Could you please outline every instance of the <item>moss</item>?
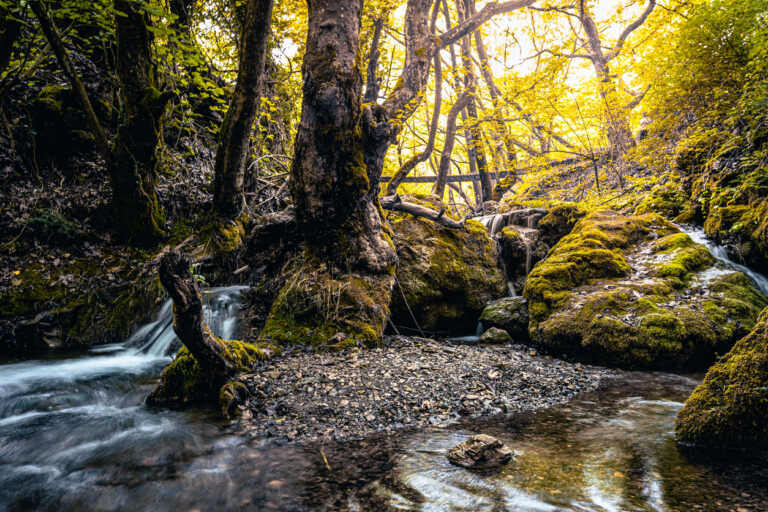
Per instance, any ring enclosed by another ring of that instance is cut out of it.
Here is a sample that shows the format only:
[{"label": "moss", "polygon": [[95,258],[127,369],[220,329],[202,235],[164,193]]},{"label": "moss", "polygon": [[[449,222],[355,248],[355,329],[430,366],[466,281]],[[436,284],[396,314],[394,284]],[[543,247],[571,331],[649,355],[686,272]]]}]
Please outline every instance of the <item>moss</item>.
[{"label": "moss", "polygon": [[549,210],[547,214],[539,220],[538,228],[541,232],[544,242],[552,246],[571,231],[577,222],[587,214],[581,207],[574,203],[564,203],[555,206]]},{"label": "moss", "polygon": [[371,346],[379,343],[389,314],[388,308],[393,280],[391,275],[371,275],[331,271],[326,265],[318,263],[310,255],[305,255],[284,271],[290,276],[274,301],[260,336],[282,345],[331,345],[338,348],[360,344]]},{"label": "moss", "polygon": [[207,254],[216,255],[223,255],[230,254],[238,250],[243,244],[247,228],[250,223],[250,218],[245,212],[239,219],[228,219],[216,218],[205,225],[200,230],[201,234],[200,238],[204,245],[204,249]]},{"label": "moss", "polygon": [[248,389],[242,382],[236,381],[230,381],[221,387],[219,394],[219,405],[222,417],[230,420],[237,412],[237,406],[243,404],[248,394]]},{"label": "moss", "polygon": [[[163,370],[160,381],[157,387],[150,395],[147,400],[150,405],[175,406],[183,406],[191,404],[204,405],[214,403],[219,399],[222,393],[232,392],[231,385],[228,390],[221,389],[227,386],[220,376],[214,376],[202,371],[197,361],[186,347],[181,347],[174,360]],[[217,338],[226,348],[224,355],[235,367],[238,372],[250,371],[256,362],[267,358],[275,351],[274,347],[264,344],[258,345],[235,340],[224,340]]]},{"label": "moss", "polygon": [[532,339],[545,349],[572,354],[590,362],[636,369],[700,368],[713,360],[716,354],[728,349],[752,325],[759,311],[768,304],[747,277],[740,273],[715,270],[715,274],[701,272],[712,268],[714,260],[705,247],[695,244],[689,237],[655,214],[627,217],[604,212],[586,217],[552,249],[548,258],[536,266],[530,276],[524,294],[529,300]]},{"label": "moss", "polygon": [[677,437],[682,442],[717,448],[738,448],[752,450],[768,447],[768,310],[764,310],[760,316],[757,324],[749,334],[737,342],[727,355],[710,368],[703,381],[694,391],[678,414],[675,427]]},{"label": "moss", "polygon": [[479,316],[487,303],[504,295],[506,288],[505,279],[498,265],[496,244],[488,235],[484,226],[478,222],[470,220],[466,222],[465,229],[450,229],[425,219],[404,217],[394,222],[395,242],[399,258],[399,263],[396,274],[397,282],[392,298],[392,319],[396,325],[414,329],[418,328],[430,331],[473,331]]}]

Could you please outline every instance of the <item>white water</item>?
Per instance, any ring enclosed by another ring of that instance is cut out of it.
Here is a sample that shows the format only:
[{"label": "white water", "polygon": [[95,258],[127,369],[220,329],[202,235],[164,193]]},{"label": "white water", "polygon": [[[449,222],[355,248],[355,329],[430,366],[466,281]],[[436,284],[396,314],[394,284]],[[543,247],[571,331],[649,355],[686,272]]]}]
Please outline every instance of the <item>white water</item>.
[{"label": "white water", "polygon": [[[66,359],[36,360],[0,365],[0,393],[23,392],[25,388],[44,382],[48,385],[72,383],[84,379],[90,379],[119,374],[139,375],[159,364],[168,361],[179,344],[173,329],[172,303],[169,299],[162,307],[155,320],[141,327],[123,343],[96,347],[89,356]],[[240,306],[240,295],[245,286],[233,286],[204,290],[203,295],[205,320],[215,335],[228,339],[233,338],[237,327],[237,311]],[[0,420],[8,419],[0,416]]]},{"label": "white water", "polygon": [[715,258],[723,263],[728,267],[746,274],[755,284],[764,295],[768,296],[768,278],[765,276],[754,271],[745,266],[731,260],[728,255],[725,247],[717,245],[708,239],[704,231],[699,228],[693,228],[689,226],[684,226],[679,228],[691,237],[694,242],[704,245]]}]

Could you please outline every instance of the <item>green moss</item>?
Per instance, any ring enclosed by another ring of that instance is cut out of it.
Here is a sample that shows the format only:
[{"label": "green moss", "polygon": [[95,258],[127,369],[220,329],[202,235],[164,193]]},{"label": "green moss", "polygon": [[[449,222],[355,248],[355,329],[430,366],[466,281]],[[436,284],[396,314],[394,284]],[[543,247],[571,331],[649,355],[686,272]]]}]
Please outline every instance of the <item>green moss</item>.
[{"label": "green moss", "polygon": [[761,314],[752,331],[735,345],[726,356],[709,369],[702,383],[694,391],[678,414],[675,427],[678,439],[682,442],[717,448],[739,448],[751,450],[768,447],[768,309]]},{"label": "green moss", "polygon": [[286,271],[289,277],[274,302],[260,336],[282,345],[332,345],[335,349],[360,344],[371,346],[379,343],[389,311],[388,307],[393,281],[392,275],[371,275],[329,271],[326,265],[318,263],[308,255],[304,255]]},{"label": "green moss", "polygon": [[[150,395],[147,400],[150,405],[175,406],[183,406],[191,404],[203,405],[213,403],[220,398],[221,394],[228,392],[221,387],[226,387],[220,376],[214,376],[202,371],[197,361],[186,347],[181,347],[174,360],[163,370],[160,382],[157,387]],[[224,340],[217,338],[226,347],[224,355],[236,368],[238,372],[249,371],[257,361],[265,359],[275,352],[275,348],[264,344],[258,345],[235,340]]]},{"label": "green moss", "polygon": [[699,368],[713,360],[716,354],[728,349],[753,324],[758,312],[768,303],[744,274],[725,271],[721,275],[701,272],[712,268],[714,260],[707,250],[655,214],[631,217],[603,212],[585,218],[551,250],[547,259],[537,265],[529,277],[524,294],[529,300],[532,339],[546,349],[573,354],[590,362],[637,369]]},{"label": "green moss", "polygon": [[496,244],[488,235],[484,226],[478,222],[470,220],[466,222],[465,229],[446,228],[428,220],[403,216],[398,218],[393,225],[399,262],[396,274],[397,281],[392,297],[392,319],[396,325],[414,329],[420,328],[429,331],[472,331],[487,302],[505,295],[506,286],[504,277],[498,265]]}]

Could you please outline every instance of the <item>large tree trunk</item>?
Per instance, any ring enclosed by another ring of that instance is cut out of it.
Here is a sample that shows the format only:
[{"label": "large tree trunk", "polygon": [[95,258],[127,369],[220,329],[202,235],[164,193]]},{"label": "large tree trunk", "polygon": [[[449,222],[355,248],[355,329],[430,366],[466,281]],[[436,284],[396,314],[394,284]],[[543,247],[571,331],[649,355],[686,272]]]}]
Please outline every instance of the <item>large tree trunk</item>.
[{"label": "large tree trunk", "polygon": [[125,14],[116,17],[117,55],[117,65],[124,110],[109,165],[112,188],[112,210],[116,227],[123,239],[143,245],[151,245],[163,236],[164,215],[159,205],[156,190],[158,161],[155,154],[162,135],[162,118],[171,93],[162,93],[157,89],[154,65],[151,54],[151,35],[148,29],[149,21],[141,6],[129,0],[114,0],[115,9]]},{"label": "large tree trunk", "polygon": [[251,130],[258,110],[261,92],[263,88],[267,43],[270,30],[273,0],[248,0],[240,43],[240,62],[236,87],[224,122],[220,134],[220,141],[216,156],[214,186],[214,208],[221,217],[227,219],[237,218],[242,211],[245,203],[243,187],[250,143]]},{"label": "large tree trunk", "polygon": [[359,35],[362,6],[362,0],[309,0],[309,28],[303,67],[304,91],[301,120],[296,138],[294,158],[291,173],[291,190],[296,210],[299,229],[304,233],[308,247],[313,254],[342,268],[355,267],[381,273],[395,262],[394,250],[384,234],[381,218],[377,209],[376,184],[369,178],[361,112],[362,79],[358,65]]}]

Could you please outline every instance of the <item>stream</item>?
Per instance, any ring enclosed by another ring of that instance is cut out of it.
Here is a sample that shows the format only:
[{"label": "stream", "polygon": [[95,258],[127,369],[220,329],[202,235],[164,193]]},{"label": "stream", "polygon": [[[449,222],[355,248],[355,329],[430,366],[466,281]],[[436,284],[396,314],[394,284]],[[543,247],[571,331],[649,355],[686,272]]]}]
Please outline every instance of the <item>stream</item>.
[{"label": "stream", "polygon": [[[122,343],[99,347],[79,355],[0,364],[0,511],[63,510],[339,510],[362,511],[395,510],[432,511],[747,511],[768,510],[768,460],[762,457],[727,459],[680,450],[674,442],[673,426],[676,413],[701,377],[628,371],[566,405],[526,414],[488,418],[345,443],[287,444],[238,436],[210,412],[155,410],[142,404],[179,343],[173,334],[170,302],[165,304],[156,318]],[[450,465],[444,457],[448,448],[479,432],[496,436],[515,450],[515,460],[500,472],[478,473]],[[209,289],[205,294],[205,319],[217,335],[227,338],[237,335],[241,287]],[[768,284],[762,276],[754,275],[759,285]],[[706,242],[715,256],[722,260],[715,247]]]}]

